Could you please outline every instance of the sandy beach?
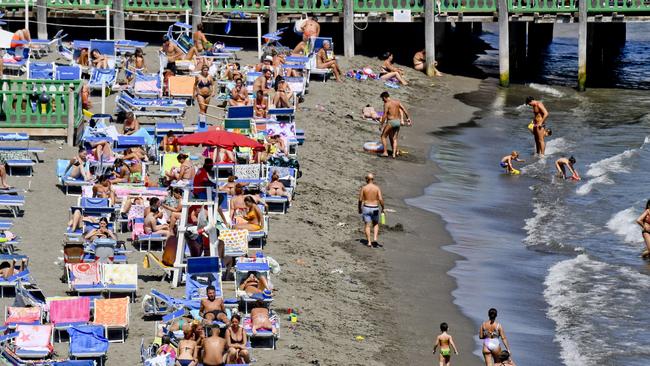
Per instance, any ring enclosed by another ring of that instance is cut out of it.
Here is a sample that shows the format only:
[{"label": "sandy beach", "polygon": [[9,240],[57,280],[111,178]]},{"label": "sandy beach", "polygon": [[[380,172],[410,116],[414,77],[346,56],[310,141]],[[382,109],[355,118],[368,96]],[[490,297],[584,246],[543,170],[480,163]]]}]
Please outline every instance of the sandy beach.
[{"label": "sandy beach", "polygon": [[[299,148],[298,154],[303,176],[298,182],[295,200],[287,215],[272,216],[268,244],[264,252],[278,261],[283,270],[272,278],[277,291],[273,308],[284,317],[287,308],[298,309],[298,322],[294,324],[284,320],[277,351],[253,351],[253,356],[259,365],[389,365],[429,365],[437,361],[430,352],[441,321],[448,322],[461,354],[453,357],[455,365],[474,365],[481,361],[474,355],[476,326],[453,304],[454,281],[446,273],[459,258],[441,248],[453,243],[440,218],[405,204],[404,199],[417,196],[435,180],[436,167],[428,158],[435,130],[469,121],[475,110],[454,99],[455,94],[478,89],[479,80],[447,75],[432,80],[409,69],[406,75],[413,84],[399,89],[388,89],[379,81],[356,81],[349,79],[344,83],[312,81],[308,94],[297,110],[297,127],[306,130],[306,143]],[[22,237],[21,253],[29,255],[33,277],[48,296],[64,295],[68,285],[61,281],[61,245],[70,207],[77,197],[67,196],[56,186],[55,168],[57,159],[70,158],[76,151],[57,140],[41,140],[32,145],[47,148],[32,177],[10,177],[10,183],[20,188],[28,188],[24,217],[16,219],[13,232]],[[361,110],[368,103],[381,110],[379,95],[385,89],[414,113],[414,128],[402,128],[400,146],[409,153],[397,160],[380,158],[362,151],[363,142],[379,140],[378,125],[362,119]],[[132,304],[129,333],[126,344],[110,344],[107,365],[133,365],[139,362],[140,340],[152,341],[154,321],[144,321],[140,300],[153,287],[178,296],[184,292],[160,281],[160,271],[142,268],[142,254],[135,251],[129,254],[129,263],[139,263],[138,301]],[[361,243],[361,220],[356,211],[358,191],[367,172],[375,173],[389,209],[387,227],[383,227],[380,236],[381,248],[370,249]],[[380,60],[357,57],[350,61],[341,60],[344,70],[369,66],[378,71]],[[191,107],[185,121],[186,127],[196,123],[196,107]],[[155,65],[156,48],[146,49],[148,64]],[[242,63],[254,62],[255,53],[241,52]],[[67,356],[67,345],[56,344],[60,356]],[[113,95],[108,98],[107,111],[113,112]],[[99,112],[100,99],[94,98],[95,112]],[[1,304],[8,305],[14,299],[5,297]]]}]

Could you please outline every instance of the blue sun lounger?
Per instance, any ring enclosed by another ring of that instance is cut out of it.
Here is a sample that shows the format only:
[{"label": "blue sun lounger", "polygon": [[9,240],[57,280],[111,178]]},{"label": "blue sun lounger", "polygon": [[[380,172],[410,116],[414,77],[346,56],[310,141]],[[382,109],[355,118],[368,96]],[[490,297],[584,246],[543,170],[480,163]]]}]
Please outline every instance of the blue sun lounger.
[{"label": "blue sun lounger", "polygon": [[181,99],[163,98],[140,98],[132,96],[127,91],[123,91],[116,97],[116,110],[119,111],[132,112],[135,116],[166,118],[178,119],[183,116],[187,107],[186,101]]},{"label": "blue sun lounger", "polygon": [[206,297],[206,288],[210,285],[215,286],[217,298],[223,296],[221,281],[221,267],[219,257],[192,257],[187,259],[186,274],[186,291],[185,296],[186,300],[199,300]]},{"label": "blue sun lounger", "polygon": [[0,205],[5,207],[12,213],[14,217],[18,217],[22,212],[22,207],[24,206],[25,200],[24,196],[20,195],[12,195],[2,194],[0,197]]},{"label": "blue sun lounger", "polygon": [[77,65],[72,66],[58,66],[55,71],[55,80],[77,80],[81,79],[81,67]]},{"label": "blue sun lounger", "polygon": [[149,74],[135,73],[135,78],[133,88],[133,94],[138,97],[147,98],[160,98],[162,95],[162,85],[161,76],[158,74]]},{"label": "blue sun lounger", "polygon": [[56,173],[58,178],[61,185],[65,190],[65,194],[69,196],[69,191],[70,187],[73,187],[81,189],[85,186],[91,186],[93,182],[84,181],[83,177],[75,178],[69,177],[65,171],[69,164],[69,160],[59,159],[57,161],[57,169]]},{"label": "blue sun lounger", "polygon": [[[9,277],[0,279],[0,298],[4,298],[5,290],[7,288],[11,288],[15,289],[16,285],[20,282],[29,282],[31,278],[31,274],[28,268],[24,270]],[[27,256],[22,256],[23,258]],[[16,257],[22,257],[18,256]]]},{"label": "blue sun lounger", "polygon": [[70,346],[69,350],[70,358],[75,359],[97,359],[99,366],[103,365],[109,346],[109,341],[104,335],[105,331],[103,326],[99,325],[82,325],[78,326],[74,326],[68,329],[68,332],[70,336]]},{"label": "blue sun lounger", "polygon": [[92,68],[90,74],[90,79],[88,85],[91,90],[100,90],[104,87],[112,88],[115,84],[117,79],[116,60],[116,50],[115,41],[103,40],[91,40],[89,46],[89,50],[98,50],[108,61],[108,67],[104,69]]},{"label": "blue sun lounger", "polygon": [[28,63],[27,68],[28,78],[31,79],[48,80],[52,80],[54,77],[56,67],[53,62],[35,62],[31,61],[33,62]]}]

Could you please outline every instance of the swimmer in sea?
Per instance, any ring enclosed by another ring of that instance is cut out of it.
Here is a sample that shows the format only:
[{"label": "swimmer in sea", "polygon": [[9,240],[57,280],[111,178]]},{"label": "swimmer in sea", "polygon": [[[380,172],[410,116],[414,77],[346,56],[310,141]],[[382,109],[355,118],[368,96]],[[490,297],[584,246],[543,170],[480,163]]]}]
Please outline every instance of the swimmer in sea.
[{"label": "swimmer in sea", "polygon": [[519,159],[519,153],[516,151],[512,151],[512,153],[502,158],[500,164],[501,167],[506,169],[507,173],[514,174],[512,173],[518,174],[519,170],[515,169],[512,163],[513,161],[522,162],[526,162],[523,160]]},{"label": "swimmer in sea", "polygon": [[535,100],[533,96],[526,97],[526,105],[532,107],[534,116],[532,121],[533,127],[531,131],[534,137],[536,149],[536,153],[543,156],[545,152],[545,143],[544,139],[546,135],[545,130],[545,122],[549,114],[542,102]]},{"label": "swimmer in sea", "polygon": [[566,168],[572,174],[569,178],[577,181],[581,179],[574,166],[577,160],[572,156],[568,158],[561,158],[556,160],[555,164],[557,172],[557,176],[567,180]]},{"label": "swimmer in sea", "polygon": [[650,200],[648,200],[646,204],[645,209],[641,215],[640,215],[636,221],[642,228],[642,236],[646,245],[646,249],[642,253],[641,257],[646,259],[650,257]]},{"label": "swimmer in sea", "polygon": [[458,355],[457,347],[454,343],[452,336],[447,333],[448,329],[448,324],[444,322],[440,324],[441,334],[437,336],[436,342],[433,349],[433,354],[435,354],[438,347],[440,348],[439,353],[440,351],[439,366],[451,366],[451,348],[453,348],[454,353]]}]

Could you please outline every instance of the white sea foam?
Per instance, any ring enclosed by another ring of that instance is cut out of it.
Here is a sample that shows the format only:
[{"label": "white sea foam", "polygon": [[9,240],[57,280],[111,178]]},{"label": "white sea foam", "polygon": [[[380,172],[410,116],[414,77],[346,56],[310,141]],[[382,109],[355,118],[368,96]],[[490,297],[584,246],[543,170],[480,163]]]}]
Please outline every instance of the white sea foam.
[{"label": "white sea foam", "polygon": [[570,149],[571,144],[563,137],[558,137],[560,138],[555,138],[548,141],[546,145],[545,152],[547,155],[551,155],[566,151]]},{"label": "white sea foam", "polygon": [[637,244],[643,241],[640,232],[640,228],[636,223],[637,218],[640,213],[636,207],[631,207],[615,213],[608,221],[606,225],[609,230],[622,237],[626,243]]},{"label": "white sea foam", "polygon": [[643,355],[646,351],[643,339],[646,327],[644,318],[647,298],[646,294],[650,287],[650,278],[628,268],[616,266],[590,259],[585,253],[574,258],[562,261],[551,267],[545,281],[544,297],[549,306],[547,312],[548,316],[556,323],[556,341],[562,348],[561,356],[566,366],[588,366],[606,364],[613,354],[619,354],[623,348],[628,354],[638,352]]},{"label": "white sea foam", "polygon": [[610,185],[614,184],[614,181],[606,175],[602,175],[588,180],[583,184],[576,189],[576,193],[579,195],[586,195],[591,192],[595,185],[599,184]]},{"label": "white sea foam", "polygon": [[588,165],[589,168],[586,175],[592,177],[598,177],[606,174],[610,172],[617,173],[624,173],[629,172],[629,168],[626,164],[627,160],[632,157],[638,155],[638,149],[630,149],[616,155],[601,160]]},{"label": "white sea foam", "polygon": [[530,83],[528,86],[533,89],[546,94],[551,95],[558,98],[564,97],[566,95],[563,92],[550,86],[541,84],[534,83]]}]

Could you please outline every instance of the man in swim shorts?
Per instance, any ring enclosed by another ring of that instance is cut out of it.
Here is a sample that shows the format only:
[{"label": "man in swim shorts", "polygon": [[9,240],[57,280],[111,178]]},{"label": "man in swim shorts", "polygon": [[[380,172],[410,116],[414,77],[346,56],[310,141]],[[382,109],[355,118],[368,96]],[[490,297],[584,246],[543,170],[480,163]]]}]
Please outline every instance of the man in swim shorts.
[{"label": "man in swim shorts", "polygon": [[392,147],[392,157],[395,158],[399,155],[397,144],[399,132],[402,124],[412,125],[410,117],[403,105],[398,101],[390,98],[389,92],[383,92],[380,96],[384,104],[384,113],[380,121],[380,125],[382,130],[381,139],[384,149],[382,157],[388,157],[388,144],[387,144],[389,137]]},{"label": "man in swim shorts", "polygon": [[[374,182],[374,176],[372,173],[368,173],[365,178],[366,184],[361,189],[359,194],[358,209],[359,214],[361,214],[364,224],[364,231],[367,241],[368,247],[372,247],[377,244],[379,228],[380,213],[384,213],[384,203],[381,190]],[[371,225],[374,231],[373,240],[371,242]]]},{"label": "man in swim shorts", "polygon": [[208,286],[206,289],[207,298],[201,300],[199,312],[202,317],[203,317],[206,324],[210,324],[214,321],[218,321],[222,322],[228,326],[228,319],[225,312],[225,306],[222,298],[216,298],[216,290],[214,286]]},{"label": "man in swim shorts", "polygon": [[545,143],[544,139],[546,135],[545,122],[549,114],[542,102],[535,100],[533,96],[526,97],[526,105],[532,107],[534,116],[532,121],[533,127],[531,132],[533,133],[536,149],[536,154],[543,156],[545,152]]}]

